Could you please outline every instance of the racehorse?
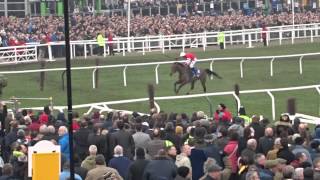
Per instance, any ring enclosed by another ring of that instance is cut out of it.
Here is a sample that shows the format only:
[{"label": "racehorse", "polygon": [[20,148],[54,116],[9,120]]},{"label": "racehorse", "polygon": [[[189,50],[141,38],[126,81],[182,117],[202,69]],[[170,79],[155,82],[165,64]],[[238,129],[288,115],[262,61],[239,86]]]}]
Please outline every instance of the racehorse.
[{"label": "racehorse", "polygon": [[[203,91],[206,92],[206,80],[207,76],[209,76],[213,75],[220,79],[222,79],[222,77],[217,74],[209,69],[198,69],[198,71],[200,71],[198,76],[197,77],[193,77],[193,75],[191,69],[186,65],[182,63],[176,62],[174,62],[171,67],[171,71],[170,76],[171,76],[177,72],[178,72],[179,76],[179,78],[174,84],[174,90],[177,95],[179,91],[185,84],[191,83],[191,87],[189,91],[188,90],[187,94],[191,93],[189,92],[194,89],[194,85],[197,80],[200,80],[201,83],[203,88]],[[179,85],[178,90],[177,87],[178,83]]]}]

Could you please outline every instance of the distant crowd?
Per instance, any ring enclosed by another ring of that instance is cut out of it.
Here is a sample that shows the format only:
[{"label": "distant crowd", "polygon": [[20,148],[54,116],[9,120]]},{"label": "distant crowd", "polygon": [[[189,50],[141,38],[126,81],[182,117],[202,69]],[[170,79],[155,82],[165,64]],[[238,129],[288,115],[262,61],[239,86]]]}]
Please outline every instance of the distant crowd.
[{"label": "distant crowd", "polygon": [[[161,35],[167,35],[187,33],[195,33],[207,31],[229,30],[233,30],[253,28],[259,28],[264,24],[267,26],[288,25],[292,23],[292,15],[286,12],[265,16],[257,13],[252,16],[246,16],[240,11],[218,16],[196,16],[196,15],[185,17],[176,16],[172,15],[164,16],[157,15],[153,16],[144,16],[136,15],[131,20],[131,28],[130,32],[131,36]],[[28,17],[24,18],[8,17],[0,17],[0,45],[3,47],[18,45],[22,45],[26,43],[40,42],[43,38],[47,42],[52,42],[64,40],[64,26],[63,17]],[[117,37],[127,37],[127,18],[122,16],[114,16],[110,17],[101,15],[97,16],[88,16],[76,15],[71,17],[70,24],[71,24],[70,35],[71,40],[92,40],[96,38],[98,32],[104,31],[106,36],[110,31]],[[314,12],[308,12],[304,13],[295,13],[295,24],[301,24],[316,23],[320,22],[320,13]]]},{"label": "distant crowd", "polygon": [[9,113],[5,104],[0,103],[1,139],[0,180],[22,180],[27,179],[28,147],[33,145],[42,140],[47,140],[61,146],[61,169],[60,180],[66,180],[70,178],[70,148],[74,149],[73,159],[75,163],[76,180],[99,180],[103,179],[118,180],[215,180],[320,180],[320,126],[312,128],[298,119],[290,119],[287,114],[282,114],[279,121],[272,123],[266,118],[261,119],[258,115],[249,116],[246,112],[244,107],[240,107],[239,112],[233,113],[229,111],[225,104],[219,104],[211,119],[202,111],[195,112],[189,117],[185,114],[158,112],[154,109],[150,110],[150,115],[140,115],[135,112],[131,114],[119,112],[84,114],[73,113],[72,125],[74,133],[74,147],[69,147],[69,137],[66,118],[62,112],[54,116],[49,108],[45,107],[43,111],[37,112],[30,110],[19,110]]}]

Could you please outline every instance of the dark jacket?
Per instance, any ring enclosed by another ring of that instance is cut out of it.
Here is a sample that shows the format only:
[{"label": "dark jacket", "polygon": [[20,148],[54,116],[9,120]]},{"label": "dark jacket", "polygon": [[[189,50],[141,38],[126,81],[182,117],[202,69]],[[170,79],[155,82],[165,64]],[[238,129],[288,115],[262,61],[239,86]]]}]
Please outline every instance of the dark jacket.
[{"label": "dark jacket", "polygon": [[146,167],[150,161],[145,159],[138,159],[132,163],[129,168],[128,177],[127,175],[127,180],[142,180],[144,171]]},{"label": "dark jacket", "polygon": [[174,163],[169,159],[165,157],[161,157],[159,158],[155,158],[157,159],[151,161],[146,167],[145,172],[144,170],[143,180],[174,180],[177,174],[177,169]]},{"label": "dark jacket", "polygon": [[219,149],[215,146],[217,145],[211,144],[208,145],[208,146],[203,149],[207,157],[209,157],[215,159],[217,164],[221,167],[223,166],[222,160],[221,156],[222,158],[222,153],[220,153]]},{"label": "dark jacket", "polygon": [[241,158],[247,159],[250,164],[253,164],[254,162],[254,156],[256,155],[255,151],[254,151],[251,149],[248,148],[244,149],[241,153]]},{"label": "dark jacket", "polygon": [[88,141],[89,145],[96,145],[97,147],[97,153],[100,154],[104,154],[106,150],[105,151],[106,146],[106,142],[105,142],[106,137],[103,135],[98,135],[94,133],[90,133],[88,136]]},{"label": "dark jacket", "polygon": [[110,149],[114,149],[115,146],[118,145],[122,146],[124,151],[124,156],[128,157],[129,159],[133,159],[134,154],[135,146],[134,140],[132,136],[129,132],[127,132],[124,130],[119,130],[111,135],[110,143],[111,145]]},{"label": "dark jacket", "polygon": [[264,128],[257,122],[252,122],[250,126],[254,129],[254,137],[256,140],[258,142],[260,138],[264,136]]},{"label": "dark jacket", "polygon": [[109,167],[116,169],[120,175],[123,179],[126,179],[127,174],[128,174],[130,164],[131,166],[131,161],[126,157],[125,156],[121,156],[119,157],[115,157],[110,160],[108,166]]},{"label": "dark jacket", "polygon": [[192,179],[197,179],[201,178],[204,174],[203,166],[205,161],[207,160],[207,157],[204,151],[205,150],[195,148],[193,149],[191,149],[190,162],[191,162],[192,172]]},{"label": "dark jacket", "polygon": [[86,157],[82,155],[85,154],[87,155],[88,149],[90,145],[88,141],[88,137],[91,131],[87,128],[81,128],[76,132],[74,134],[74,139],[76,150],[82,157],[80,158],[82,159]]},{"label": "dark jacket", "polygon": [[258,152],[260,153],[264,153],[262,154],[267,155],[268,151],[272,150],[273,148],[274,142],[274,138],[272,137],[268,137],[264,136],[259,139],[258,148]]},{"label": "dark jacket", "polygon": [[287,148],[282,148],[284,149],[280,149],[277,154],[277,158],[281,158],[287,160],[287,164],[289,164],[293,161],[295,160],[295,155]]},{"label": "dark jacket", "polygon": [[147,145],[147,149],[146,147],[147,153],[151,156],[149,157],[154,158],[157,154],[159,150],[164,148],[164,140],[156,139],[149,141]]}]

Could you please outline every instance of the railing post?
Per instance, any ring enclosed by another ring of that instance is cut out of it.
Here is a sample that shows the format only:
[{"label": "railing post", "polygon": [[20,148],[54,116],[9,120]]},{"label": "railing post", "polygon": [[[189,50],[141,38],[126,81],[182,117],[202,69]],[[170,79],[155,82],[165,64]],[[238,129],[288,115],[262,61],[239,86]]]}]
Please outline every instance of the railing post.
[{"label": "railing post", "polygon": [[35,57],[36,61],[38,61],[38,57],[37,46],[34,46],[35,53]]},{"label": "railing post", "polygon": [[90,56],[94,55],[93,54],[93,48],[91,43],[90,45]]},{"label": "railing post", "polygon": [[240,99],[236,94],[234,91],[232,94],[236,100],[238,108],[237,106],[237,111],[238,113],[240,106],[241,108],[241,103]]},{"label": "railing post", "polygon": [[173,49],[171,47],[171,36],[168,37],[168,42],[169,50]]},{"label": "railing post", "polygon": [[233,45],[233,40],[232,31],[230,31],[230,44]]},{"label": "railing post", "polygon": [[279,44],[280,46],[282,44],[282,40],[283,30],[281,26],[279,33]]},{"label": "railing post", "polygon": [[52,61],[53,60],[52,55],[52,48],[50,42],[48,45],[48,51],[49,61]]},{"label": "railing post", "polygon": [[243,63],[245,59],[241,59],[240,66],[240,73],[242,79],[243,77]]},{"label": "railing post", "polygon": [[156,69],[155,67],[155,72],[156,84],[159,84],[159,78],[158,69],[160,65],[161,64],[157,64]]},{"label": "railing post", "polygon": [[85,42],[84,47],[84,58],[87,59],[87,47]]},{"label": "railing post", "polygon": [[161,34],[160,38],[162,51],[163,55],[165,52],[165,42],[163,37]]},{"label": "railing post", "polygon": [[17,52],[17,48],[15,46],[14,50],[15,56],[15,62],[17,65],[18,61]]},{"label": "railing post", "polygon": [[186,36],[187,35],[183,34],[182,45],[182,50],[184,53],[185,49],[185,40]]},{"label": "railing post", "polygon": [[145,42],[147,41],[143,40],[142,43],[142,54],[145,55]]},{"label": "railing post", "polygon": [[125,66],[125,68],[123,70],[123,81],[125,88],[127,86],[126,73],[127,66]]},{"label": "railing post", "polygon": [[273,74],[273,62],[275,59],[275,57],[273,57],[270,62],[270,75],[272,78]]},{"label": "railing post", "polygon": [[275,107],[275,99],[273,95],[270,91],[267,91],[267,92],[271,99],[272,107],[272,120],[274,121],[276,116]]},{"label": "railing post", "polygon": [[151,51],[151,43],[150,36],[148,36],[148,47],[150,53]]},{"label": "railing post", "polygon": [[295,32],[295,26],[292,26],[293,29],[292,30],[291,40],[292,44],[294,44]]},{"label": "railing post", "polygon": [[92,81],[93,89],[96,89],[96,74],[97,68],[95,68],[92,73]]},{"label": "railing post", "polygon": [[302,61],[304,56],[302,55],[299,60],[299,66],[300,74],[304,73],[303,72],[302,65]]},{"label": "railing post", "polygon": [[76,55],[76,47],[74,43],[72,47],[73,47],[73,56],[75,59]]},{"label": "railing post", "polygon": [[118,38],[117,40],[117,45],[118,49],[117,50],[119,54],[121,50],[120,47],[120,42]]},{"label": "railing post", "polygon": [[[213,71],[213,65],[214,61],[213,59],[210,63],[210,70]],[[210,77],[211,81],[213,78],[212,74]]]},{"label": "railing post", "polygon": [[252,42],[251,37],[251,33],[248,33],[248,42],[249,40],[248,44],[249,44],[248,48],[252,48]]},{"label": "railing post", "polygon": [[245,32],[243,31],[241,32],[242,36],[242,44],[245,44]]},{"label": "railing post", "polygon": [[123,42],[122,45],[123,56],[125,56],[125,42]]},{"label": "railing post", "polygon": [[310,36],[311,39],[311,42],[314,42],[313,35],[313,28],[311,28],[310,33],[311,38]]},{"label": "railing post", "polygon": [[130,40],[131,42],[131,51],[129,52],[134,51],[135,47],[134,42],[134,37],[129,38],[132,40]]},{"label": "railing post", "polygon": [[74,45],[70,44],[70,58],[73,59],[73,47],[72,46]]},{"label": "railing post", "polygon": [[206,38],[207,40],[206,36],[207,34],[205,30],[202,37],[202,41],[203,51],[206,51]]}]

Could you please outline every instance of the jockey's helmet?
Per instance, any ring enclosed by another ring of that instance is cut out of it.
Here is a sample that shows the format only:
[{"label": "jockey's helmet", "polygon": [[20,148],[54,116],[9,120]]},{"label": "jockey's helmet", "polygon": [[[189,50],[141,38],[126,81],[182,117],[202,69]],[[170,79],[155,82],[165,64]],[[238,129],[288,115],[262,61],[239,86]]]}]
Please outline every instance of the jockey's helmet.
[{"label": "jockey's helmet", "polygon": [[183,57],[187,54],[185,52],[181,52],[180,55],[180,57]]}]

